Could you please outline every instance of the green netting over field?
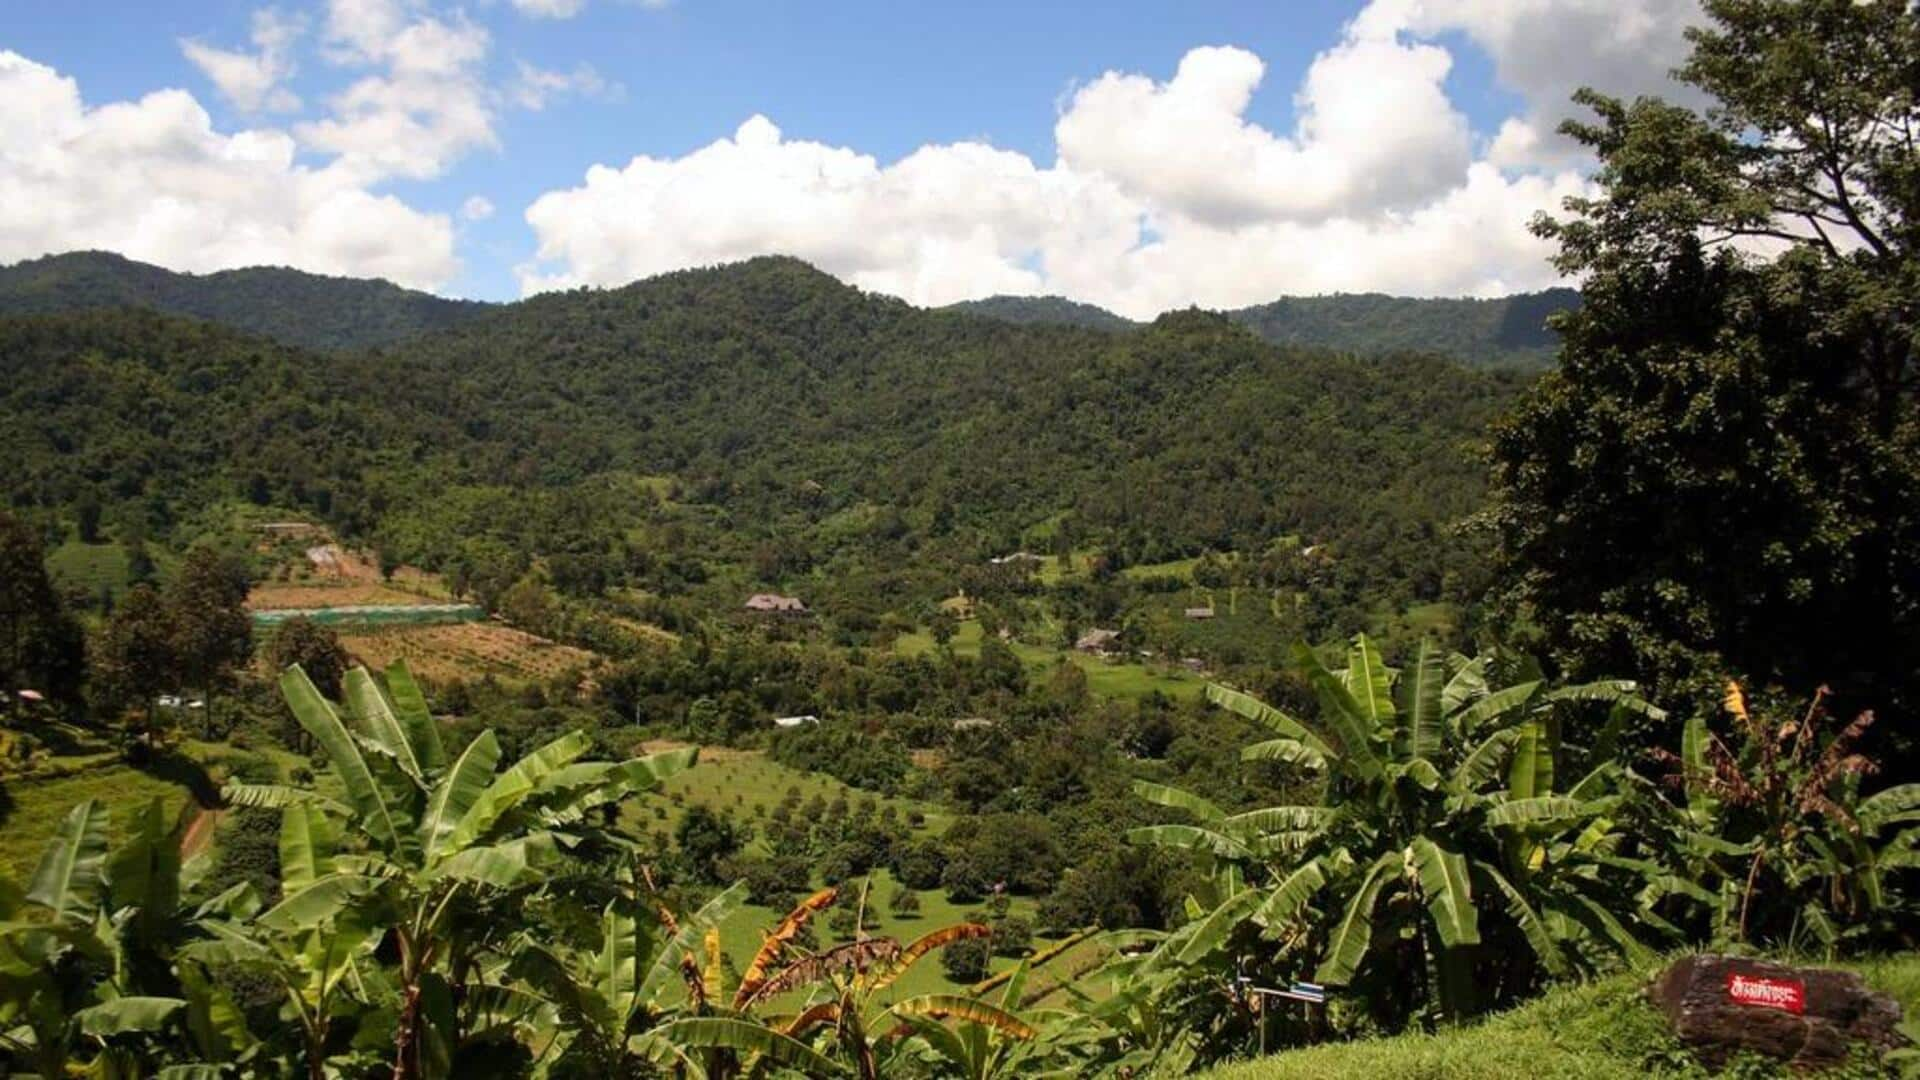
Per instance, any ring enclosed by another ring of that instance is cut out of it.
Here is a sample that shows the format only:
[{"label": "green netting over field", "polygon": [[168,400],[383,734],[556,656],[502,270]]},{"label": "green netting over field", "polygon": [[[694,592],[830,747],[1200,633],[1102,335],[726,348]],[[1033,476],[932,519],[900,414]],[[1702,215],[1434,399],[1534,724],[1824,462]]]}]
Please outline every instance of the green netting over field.
[{"label": "green netting over field", "polygon": [[420,605],[360,605],[305,609],[280,609],[256,610],[250,614],[255,627],[271,627],[294,617],[305,617],[316,623],[333,626],[427,625],[479,621],[483,616],[482,608],[471,604],[424,604]]}]

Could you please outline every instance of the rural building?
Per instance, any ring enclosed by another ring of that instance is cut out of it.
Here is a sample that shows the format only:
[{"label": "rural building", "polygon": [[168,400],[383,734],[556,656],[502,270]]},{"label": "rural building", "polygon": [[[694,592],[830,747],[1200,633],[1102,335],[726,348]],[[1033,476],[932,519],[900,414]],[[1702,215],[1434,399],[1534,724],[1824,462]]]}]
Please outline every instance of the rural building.
[{"label": "rural building", "polygon": [[1209,620],[1215,618],[1215,609],[1211,605],[1204,607],[1191,607],[1184,609],[1184,616],[1190,620]]},{"label": "rural building", "polygon": [[1106,629],[1093,629],[1081,636],[1075,643],[1076,650],[1097,655],[1106,655],[1113,651],[1118,643],[1119,635],[1117,631]]},{"label": "rural building", "polygon": [[773,722],[776,727],[784,729],[796,728],[805,724],[819,724],[818,716],[810,714],[793,716],[779,717],[774,718]]},{"label": "rural building", "polygon": [[758,613],[785,615],[805,615],[808,609],[800,599],[776,594],[755,594],[746,600],[744,607],[747,611]]},{"label": "rural building", "polygon": [[990,564],[995,566],[1022,563],[1038,563],[1042,561],[1040,556],[1024,551],[1019,551],[1006,555],[989,559]]},{"label": "rural building", "polygon": [[970,717],[955,720],[952,725],[955,731],[968,730],[987,729],[995,726],[996,722],[991,719],[983,717]]}]

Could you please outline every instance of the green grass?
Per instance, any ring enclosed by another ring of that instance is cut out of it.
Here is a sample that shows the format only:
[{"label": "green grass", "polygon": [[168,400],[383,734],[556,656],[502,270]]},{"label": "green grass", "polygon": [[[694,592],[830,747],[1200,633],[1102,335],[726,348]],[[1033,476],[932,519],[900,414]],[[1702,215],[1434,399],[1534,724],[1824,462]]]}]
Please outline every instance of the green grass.
[{"label": "green grass", "polygon": [[[948,900],[943,889],[920,890],[921,912],[912,918],[896,918],[886,908],[895,884],[884,868],[871,874],[864,924],[869,935],[892,937],[906,945],[926,933],[962,922],[985,922],[990,918],[984,904],[957,905]],[[738,969],[744,969],[764,939],[764,933],[786,913],[755,905],[745,905],[721,925],[722,947]],[[968,987],[947,980],[937,951],[917,963],[879,998],[889,1002],[927,993],[951,993],[963,991]],[[827,927],[828,912],[821,912],[812,923],[818,944],[824,948],[837,942]],[[1035,904],[1031,899],[1015,897],[1008,906],[1010,914],[1032,918]],[[995,956],[990,967],[996,973],[1011,968],[1018,960]],[[799,993],[775,1002],[778,1008],[798,1007],[805,995]],[[844,886],[858,892],[859,879]],[[1045,943],[1036,938],[1036,949]]]},{"label": "green grass", "polygon": [[709,751],[709,757],[663,783],[660,790],[629,800],[622,810],[621,823],[627,830],[644,836],[660,829],[670,836],[687,808],[697,805],[755,828],[755,837],[748,851],[768,855],[764,827],[768,816],[790,787],[799,789],[803,806],[817,794],[830,803],[843,796],[850,804],[874,797],[881,807],[893,806],[904,823],[915,809],[926,817],[921,832],[936,834],[945,830],[950,815],[935,806],[906,799],[882,797],[850,787],[828,776],[791,769],[756,752]]},{"label": "green grass", "polygon": [[1202,561],[1198,556],[1167,562],[1129,566],[1121,569],[1121,576],[1135,580],[1153,577],[1174,577],[1191,582],[1194,568]]},{"label": "green grass", "polygon": [[47,554],[47,565],[52,576],[63,586],[82,590],[91,598],[105,589],[117,595],[128,586],[128,562],[125,549],[117,543],[84,544],[76,539],[70,539]]},{"label": "green grass", "polygon": [[[628,830],[643,833],[661,830],[669,834],[688,808],[697,804],[757,827],[749,853],[770,854],[762,829],[766,817],[790,787],[798,788],[803,804],[818,795],[830,802],[844,795],[851,803],[871,796],[823,775],[794,770],[753,752],[721,751],[663,783],[662,790],[629,801],[623,809],[621,823]],[[985,904],[957,905],[940,889],[920,890],[921,911],[913,917],[895,917],[887,908],[895,883],[883,868],[871,874],[865,925],[869,934],[893,937],[905,943],[933,930],[965,921],[987,921]],[[737,968],[743,970],[759,947],[765,934],[786,912],[746,904],[721,925],[722,946]],[[887,992],[887,1000],[934,992],[952,992],[965,988],[946,979],[937,954],[921,961]],[[878,798],[879,805],[895,807],[904,821],[908,812],[917,809],[926,816],[918,835],[938,834],[946,828],[950,817],[932,805],[904,799]],[[812,924],[822,947],[833,943],[825,912]],[[1015,897],[1009,912],[1032,919],[1034,901]],[[1014,959],[995,957],[991,968],[996,972],[1012,967]],[[1077,958],[1071,953],[1057,960],[1055,970],[1064,970]],[[776,1003],[781,1007],[796,1006],[803,995]]]},{"label": "green grass", "polygon": [[[1111,662],[1090,655],[1013,640],[1007,644],[1026,669],[1030,681],[1044,681],[1063,656],[1086,673],[1090,693],[1100,697],[1136,700],[1156,691],[1175,698],[1196,698],[1204,693],[1205,680],[1182,669],[1131,662]],[[978,657],[983,634],[976,620],[961,622],[950,644],[957,656]],[[901,655],[914,656],[932,652],[936,646],[930,633],[919,631],[896,637],[894,647]]]},{"label": "green grass", "polygon": [[[1552,990],[1533,1002],[1476,1024],[1432,1035],[1416,1034],[1312,1047],[1219,1068],[1203,1075],[1212,1080],[1368,1080],[1378,1077],[1419,1080],[1641,1080],[1648,1076],[1703,1077],[1707,1075],[1681,1053],[1659,1012],[1648,1002],[1643,990],[1658,968]],[[1895,994],[1910,1017],[1920,1005],[1920,954],[1906,954],[1854,965],[1873,986]]]},{"label": "green grass", "polygon": [[12,802],[0,826],[0,872],[20,883],[32,874],[41,853],[70,809],[76,804],[93,798],[110,809],[112,835],[117,841],[135,813],[157,795],[165,802],[168,815],[177,814],[190,797],[186,788],[118,763],[110,753],[97,762],[73,763],[80,768],[68,775],[39,779],[11,779],[5,783],[5,795]]}]

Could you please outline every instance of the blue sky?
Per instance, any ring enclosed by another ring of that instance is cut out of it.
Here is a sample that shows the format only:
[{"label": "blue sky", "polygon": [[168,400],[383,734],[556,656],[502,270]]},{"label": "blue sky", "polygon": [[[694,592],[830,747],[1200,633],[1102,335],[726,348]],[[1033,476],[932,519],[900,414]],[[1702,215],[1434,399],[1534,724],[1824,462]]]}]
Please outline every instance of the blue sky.
[{"label": "blue sky", "polygon": [[[124,237],[132,255],[194,271],[252,257],[334,272],[381,273],[446,293],[503,300],[540,287],[618,282],[664,269],[786,249],[864,286],[936,303],[986,291],[1064,292],[1139,314],[1185,302],[1222,303],[1255,295],[1365,288],[1414,293],[1492,292],[1549,282],[1521,219],[1489,221],[1503,202],[1520,215],[1575,190],[1585,165],[1550,134],[1572,78],[1610,79],[1621,90],[1658,89],[1693,0],[1401,0],[927,4],[592,0],[302,0],[150,4],[11,4],[0,15],[0,50],[38,95],[71,86],[70,122],[3,136],[0,169],[59,193],[37,162],[57,148],[63,170],[109,159],[129,186],[95,195],[131,221],[94,220],[84,205],[21,228],[0,217],[0,261]],[[285,139],[299,206],[274,200],[271,175],[226,176],[229,140],[251,130]],[[361,235],[313,207],[346,197],[379,202],[382,225]],[[206,121],[154,105],[111,126],[101,107],[184,90]],[[699,155],[758,114],[780,129],[749,153]],[[237,96],[188,46],[223,52],[258,78]],[[661,165],[605,191],[582,187],[590,166],[621,170],[638,154]],[[1008,151],[1003,157],[948,153],[919,171],[893,168],[925,147]],[[195,190],[173,193],[180,153],[197,154]],[[441,34],[420,51],[388,46],[410,27]],[[525,212],[546,194],[572,192],[533,225]],[[1487,258],[1465,258],[1447,249],[1493,235]],[[1309,94],[1305,80],[1318,59],[1333,73]],[[393,127],[400,115],[418,120],[433,138]],[[271,46],[258,34],[267,16],[284,32]],[[475,195],[494,208],[484,217],[461,213]],[[369,100],[344,107],[338,97],[359,85]],[[196,225],[226,239],[195,243]]]}]

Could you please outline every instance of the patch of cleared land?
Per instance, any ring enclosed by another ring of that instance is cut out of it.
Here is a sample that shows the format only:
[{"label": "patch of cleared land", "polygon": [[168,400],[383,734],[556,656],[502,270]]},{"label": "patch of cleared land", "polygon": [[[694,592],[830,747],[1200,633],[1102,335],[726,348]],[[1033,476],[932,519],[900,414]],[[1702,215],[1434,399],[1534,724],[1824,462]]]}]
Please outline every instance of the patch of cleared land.
[{"label": "patch of cleared land", "polygon": [[[1156,691],[1172,697],[1196,697],[1204,693],[1205,680],[1191,672],[1172,666],[1126,661],[1112,661],[1070,650],[1062,650],[1015,640],[1006,643],[1021,661],[1030,679],[1044,679],[1063,658],[1081,669],[1087,676],[1089,691],[1097,696],[1136,699]],[[978,656],[982,635],[978,621],[962,622],[950,644],[957,655]],[[931,652],[936,646],[931,634],[923,631],[898,636],[893,647],[898,653],[911,656]]]},{"label": "patch of cleared land", "polygon": [[354,630],[339,637],[348,651],[369,667],[383,668],[396,659],[405,659],[416,676],[437,682],[473,679],[488,675],[512,681],[543,681],[589,667],[597,658],[595,654],[496,623],[482,622],[442,625],[380,627]]}]

